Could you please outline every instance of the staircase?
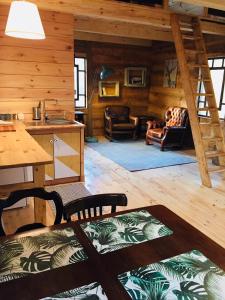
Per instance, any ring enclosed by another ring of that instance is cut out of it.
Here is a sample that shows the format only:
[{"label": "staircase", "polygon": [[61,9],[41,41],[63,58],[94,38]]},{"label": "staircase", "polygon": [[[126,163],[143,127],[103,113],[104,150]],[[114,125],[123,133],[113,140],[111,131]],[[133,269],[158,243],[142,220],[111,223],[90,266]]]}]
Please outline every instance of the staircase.
[{"label": "staircase", "polygon": [[[181,73],[183,87],[185,95],[192,131],[197,158],[198,160],[202,184],[208,187],[212,187],[210,175],[213,172],[225,172],[225,144],[223,132],[220,122],[210,71],[208,64],[208,59],[207,55],[199,18],[187,16],[182,17],[175,14],[171,16],[171,25],[178,59]],[[198,97],[202,96],[206,99],[206,106],[198,109]],[[208,112],[208,117],[204,121],[197,115],[201,111]],[[199,94],[198,89],[200,82],[204,87]],[[217,162],[216,165],[212,164],[212,160]]]}]

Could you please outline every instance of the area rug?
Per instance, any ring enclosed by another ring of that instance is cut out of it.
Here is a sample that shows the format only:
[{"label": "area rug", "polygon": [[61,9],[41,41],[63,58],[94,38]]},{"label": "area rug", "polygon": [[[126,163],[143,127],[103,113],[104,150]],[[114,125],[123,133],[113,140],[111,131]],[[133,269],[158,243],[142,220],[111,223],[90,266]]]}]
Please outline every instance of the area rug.
[{"label": "area rug", "polygon": [[121,141],[113,142],[105,141],[97,143],[89,144],[87,146],[95,150],[104,156],[110,159],[124,168],[132,172],[137,171],[159,168],[164,167],[184,164],[195,163],[196,161],[192,156],[188,155],[181,151],[170,150],[160,151],[159,145],[148,145],[148,147],[142,139],[138,141]]},{"label": "area rug", "polygon": [[[59,193],[62,199],[64,205],[73,200],[83,197],[91,195],[91,194],[82,183],[69,183],[71,184],[67,184],[55,186],[49,186],[45,188],[48,192],[55,191]],[[54,211],[55,211],[55,207],[53,203],[51,203],[52,201],[50,203]]]}]

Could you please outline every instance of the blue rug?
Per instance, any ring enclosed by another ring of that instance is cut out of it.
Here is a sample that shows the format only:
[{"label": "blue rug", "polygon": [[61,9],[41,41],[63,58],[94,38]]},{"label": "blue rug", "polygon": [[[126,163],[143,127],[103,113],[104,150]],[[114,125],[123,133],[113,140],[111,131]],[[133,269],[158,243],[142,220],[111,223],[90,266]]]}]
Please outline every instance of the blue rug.
[{"label": "blue rug", "polygon": [[151,145],[147,146],[144,140],[137,141],[127,141],[111,142],[107,141],[96,143],[86,144],[90,147],[98,152],[131,172],[143,170],[159,168],[164,167],[185,164],[194,163],[197,161],[193,157],[182,153],[182,151],[171,150],[160,151],[159,145]]}]

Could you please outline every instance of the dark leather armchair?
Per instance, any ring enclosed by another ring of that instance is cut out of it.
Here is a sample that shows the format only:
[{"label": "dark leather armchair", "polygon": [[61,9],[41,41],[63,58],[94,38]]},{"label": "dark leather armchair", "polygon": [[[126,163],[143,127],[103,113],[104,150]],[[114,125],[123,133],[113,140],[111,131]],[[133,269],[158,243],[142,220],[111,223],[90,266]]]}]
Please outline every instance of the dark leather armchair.
[{"label": "dark leather armchair", "polygon": [[165,121],[155,120],[147,122],[148,126],[146,134],[146,144],[149,145],[154,143],[152,142],[157,142],[161,144],[161,151],[163,151],[165,147],[177,147],[182,148],[184,144],[188,144],[193,145],[191,130],[189,120],[188,112],[186,108],[178,107],[169,107],[165,114]]},{"label": "dark leather armchair", "polygon": [[136,117],[130,116],[130,108],[126,106],[109,106],[105,108],[105,135],[111,142],[113,139],[113,135],[121,135],[119,134],[128,135],[132,135],[133,138],[136,139],[137,133],[138,118]]}]

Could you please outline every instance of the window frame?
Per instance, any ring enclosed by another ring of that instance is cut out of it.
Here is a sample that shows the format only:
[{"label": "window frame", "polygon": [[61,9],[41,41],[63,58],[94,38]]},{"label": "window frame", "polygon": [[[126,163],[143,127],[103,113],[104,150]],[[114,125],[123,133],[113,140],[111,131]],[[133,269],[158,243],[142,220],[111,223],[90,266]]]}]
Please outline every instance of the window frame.
[{"label": "window frame", "polygon": [[[88,108],[87,107],[87,57],[83,55],[77,54],[74,57],[74,77],[76,73],[76,85],[74,88],[74,102],[75,108],[84,109]],[[80,73],[84,73],[84,79],[85,77],[84,86],[84,93],[80,93],[79,90],[80,83],[79,82],[79,75]],[[80,65],[76,64],[76,59],[84,59],[84,70],[79,70],[79,66]],[[77,103],[79,101],[79,97],[82,96],[84,97],[84,106],[78,106]],[[76,90],[76,94],[75,91],[75,89]],[[76,86],[76,89],[75,88]]]},{"label": "window frame", "polygon": [[[223,70],[223,74],[222,87],[220,93],[220,97],[218,103],[219,103],[218,110],[220,111],[222,110],[222,106],[225,106],[225,93],[224,95],[225,89],[225,57],[210,57],[212,58],[208,58],[208,62],[211,61],[212,61],[212,65],[210,66],[209,67],[211,73],[211,70]],[[202,96],[198,96],[197,102],[198,108],[201,102],[202,103],[205,105],[202,107],[206,107],[206,103],[207,101],[206,99],[202,100],[201,99]],[[222,59],[222,62],[221,67],[215,67],[214,64],[216,60]],[[200,111],[198,115],[201,117],[209,117],[209,113],[207,110],[206,114],[202,114]],[[204,81],[201,81],[198,88],[198,92],[200,93],[202,88],[203,82]],[[224,117],[219,118],[223,120],[225,119],[225,114]]]}]

